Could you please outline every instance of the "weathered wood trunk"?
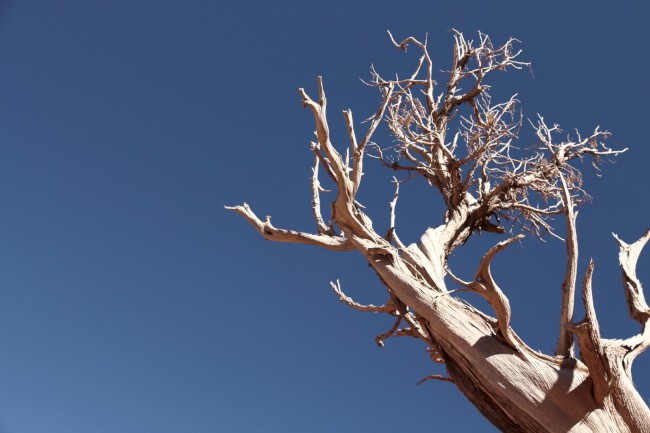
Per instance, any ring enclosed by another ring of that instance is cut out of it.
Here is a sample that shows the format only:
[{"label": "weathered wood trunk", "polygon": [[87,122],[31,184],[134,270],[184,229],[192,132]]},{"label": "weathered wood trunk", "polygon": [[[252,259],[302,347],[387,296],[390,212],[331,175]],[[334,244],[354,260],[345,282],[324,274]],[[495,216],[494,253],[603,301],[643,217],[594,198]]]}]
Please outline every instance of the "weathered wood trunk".
[{"label": "weathered wood trunk", "polygon": [[440,296],[421,286],[385,257],[369,257],[370,262],[397,297],[411,307],[422,320],[444,359],[448,372],[458,387],[486,418],[503,432],[650,432],[650,412],[630,381],[619,382],[602,404],[598,404],[594,396],[594,387],[587,367],[575,358],[559,359],[534,352],[522,343],[512,348],[498,333],[497,324],[472,307],[450,296]]},{"label": "weathered wood trunk", "polygon": [[[433,248],[429,246],[444,246],[449,240],[448,233],[458,233],[451,220],[447,225],[426,232],[420,244],[409,246],[406,250],[422,252],[416,257],[427,266],[419,266],[418,274],[414,275],[414,268],[390,249],[358,247],[395,297],[412,309],[434,346],[440,353],[451,377],[463,393],[487,419],[504,432],[617,432],[650,433],[650,411],[634,387],[627,368],[620,362],[614,362],[611,373],[605,377],[594,377],[585,364],[574,358],[551,357],[532,350],[516,336],[507,323],[502,324],[449,294],[440,275],[445,275],[445,248]],[[594,380],[609,382],[605,394],[599,401],[595,395]],[[339,226],[347,226],[345,218],[353,218],[354,211],[348,208],[337,212]],[[485,296],[496,310],[500,309],[493,297]],[[345,201],[337,201],[336,206],[347,206]],[[483,265],[489,273],[489,261],[493,255]],[[431,274],[422,279],[426,267]],[[438,286],[431,286],[426,280],[435,281]],[[488,277],[482,283],[493,284]],[[587,310],[592,306],[588,299]]]},{"label": "weathered wood trunk", "polygon": [[[392,329],[377,340],[395,335],[410,335],[426,343],[435,361],[444,363],[452,381],[488,420],[504,432],[548,433],[585,432],[650,433],[650,410],[634,387],[630,371],[633,360],[650,345],[650,312],[635,270],[640,251],[650,237],[650,231],[632,245],[618,239],[624,287],[630,314],[643,328],[639,334],[622,341],[601,338],[591,295],[592,262],[587,270],[581,292],[586,315],[580,323],[573,319],[578,254],[575,203],[582,193],[580,172],[570,164],[576,159],[620,154],[603,144],[609,133],[596,130],[590,137],[553,141],[560,128],[547,126],[540,116],[535,132],[540,141],[532,155],[514,156],[510,143],[515,139],[521,123],[507,119],[515,114],[516,99],[492,106],[484,79],[491,71],[524,67],[512,49],[513,39],[496,49],[487,37],[479,33],[480,45],[475,47],[456,31],[453,67],[445,91],[434,98],[435,83],[426,44],[410,37],[395,45],[405,50],[409,43],[417,46],[424,52],[415,73],[408,79],[385,80],[374,72],[373,83],[382,93],[382,102],[362,140],[357,141],[351,111],[344,112],[350,142],[349,157],[344,157],[332,146],[326,114],[327,103],[321,77],[318,81],[319,101],[314,101],[300,88],[303,104],[315,117],[317,141],[311,144],[316,158],[312,180],[312,209],[317,228],[316,235],[273,227],[269,216],[262,222],[246,204],[229,208],[244,216],[263,237],[273,241],[310,244],[334,251],[360,251],[388,290],[389,300],[384,306],[360,305],[344,294],[338,284],[331,283],[340,300],[358,310],[387,313],[397,319]],[[508,299],[491,276],[490,265],[494,256],[521,235],[502,241],[485,254],[479,265],[474,281],[461,281],[447,268],[447,258],[454,249],[464,244],[472,233],[483,231],[505,233],[498,216],[525,223],[536,234],[553,230],[546,219],[554,214],[564,215],[567,229],[567,270],[563,287],[558,356],[548,356],[532,350],[510,328],[510,307]],[[395,232],[395,211],[400,181],[390,208],[390,229],[385,236],[378,235],[356,199],[362,177],[364,153],[380,121],[385,119],[397,143],[397,160],[384,159],[383,150],[375,144],[376,157],[389,168],[425,178],[442,196],[447,207],[443,225],[426,230],[419,243],[404,246]],[[495,311],[492,318],[453,296],[445,285],[447,278],[483,296]],[[331,222],[326,224],[320,209],[318,166],[323,167],[337,191],[331,209]],[[453,140],[446,141],[449,126],[461,105],[467,105],[473,114],[463,119]],[[460,135],[468,148],[465,155],[458,155],[457,142]],[[469,91],[459,93],[461,81],[470,81]],[[574,339],[579,344],[581,360],[575,359]],[[408,328],[397,328],[404,321]],[[535,203],[531,197],[542,197]]]}]

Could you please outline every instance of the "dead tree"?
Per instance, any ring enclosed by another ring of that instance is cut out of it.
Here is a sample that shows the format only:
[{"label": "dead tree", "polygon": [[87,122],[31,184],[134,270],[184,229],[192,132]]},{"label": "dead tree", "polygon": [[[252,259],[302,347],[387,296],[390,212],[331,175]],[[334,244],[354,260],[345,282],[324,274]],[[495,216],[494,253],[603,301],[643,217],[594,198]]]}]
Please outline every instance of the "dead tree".
[{"label": "dead tree", "polygon": [[[315,234],[275,228],[269,217],[261,221],[247,204],[227,208],[241,214],[266,240],[308,244],[335,251],[359,250],[388,291],[388,301],[383,306],[361,305],[345,295],[338,282],[331,284],[341,301],[358,310],[387,313],[396,319],[393,328],[377,338],[378,343],[393,335],[409,335],[424,341],[436,362],[444,363],[450,378],[436,377],[452,381],[491,423],[505,432],[650,432],[650,410],[632,384],[631,362],[650,345],[650,311],[634,268],[642,248],[650,237],[650,230],[632,245],[618,239],[624,289],[630,314],[641,326],[641,333],[624,340],[602,339],[592,300],[591,286],[594,264],[590,262],[582,283],[582,298],[587,316],[579,322],[573,317],[578,257],[575,207],[586,199],[581,173],[574,163],[589,158],[596,168],[603,157],[613,157],[624,150],[613,150],[604,144],[609,134],[598,129],[588,136],[562,135],[558,125],[550,125],[540,116],[531,123],[536,138],[522,146],[514,147],[523,123],[516,97],[495,103],[486,80],[494,72],[528,67],[520,61],[514,38],[496,47],[487,36],[479,33],[476,43],[454,31],[453,63],[444,86],[438,87],[426,42],[410,37],[394,44],[402,50],[415,46],[422,54],[412,76],[387,80],[373,69],[371,84],[380,92],[382,101],[363,136],[357,134],[351,111],[343,111],[350,143],[342,153],[332,142],[327,119],[327,101],[322,79],[318,77],[318,99],[312,99],[302,87],[299,91],[304,106],[314,114],[317,138],[310,146],[316,158],[311,181]],[[534,236],[557,235],[552,224],[553,217],[565,219],[566,229],[567,270],[561,289],[562,305],[556,355],[550,356],[534,351],[519,338],[510,325],[511,312],[508,298],[492,277],[490,265],[494,255],[528,233]],[[442,197],[446,206],[442,224],[426,230],[417,244],[403,245],[394,226],[400,182],[422,176]],[[377,158],[383,165],[404,175],[402,180],[395,179],[396,191],[390,206],[390,228],[384,236],[376,232],[358,200],[365,156]],[[448,267],[447,257],[474,233],[485,231],[511,235],[488,251],[478,265],[473,281],[462,281]],[[495,311],[493,318],[455,297],[446,284],[446,279],[483,296]],[[319,166],[336,187],[328,223],[321,214]],[[385,121],[392,136],[391,146],[382,146],[371,140],[381,121]],[[575,358],[574,345],[578,344],[581,360]]]}]

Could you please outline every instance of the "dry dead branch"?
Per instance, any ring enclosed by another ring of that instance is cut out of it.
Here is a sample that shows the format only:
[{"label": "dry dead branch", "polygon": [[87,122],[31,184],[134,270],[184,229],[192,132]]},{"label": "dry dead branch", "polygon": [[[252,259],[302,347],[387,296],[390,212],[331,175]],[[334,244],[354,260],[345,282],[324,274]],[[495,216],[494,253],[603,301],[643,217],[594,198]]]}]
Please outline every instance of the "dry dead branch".
[{"label": "dry dead branch", "polygon": [[[515,38],[495,46],[487,35],[479,33],[475,42],[455,30],[452,69],[436,78],[426,39],[408,37],[399,42],[390,34],[392,44],[405,51],[411,46],[421,53],[413,73],[405,77],[383,78],[373,67],[369,85],[378,89],[381,101],[359,142],[351,110],[343,111],[349,144],[336,147],[331,139],[327,115],[327,101],[322,77],[317,78],[317,101],[300,87],[301,103],[314,114],[316,141],[310,146],[315,158],[311,181],[311,203],[317,234],[275,228],[268,217],[263,221],[245,204],[228,208],[242,215],[267,240],[309,244],[335,251],[355,250],[362,254],[388,291],[389,301],[383,306],[359,304],[343,293],[339,283],[329,283],[342,302],[356,310],[389,314],[395,321],[390,329],[375,339],[380,346],[391,336],[410,336],[423,340],[434,361],[445,363],[450,378],[434,375],[424,378],[452,381],[491,423],[506,432],[613,432],[650,433],[650,410],[634,387],[630,371],[633,360],[650,345],[650,312],[635,270],[642,247],[650,238],[650,230],[638,241],[629,245],[618,239],[624,288],[630,314],[643,328],[640,333],[624,340],[608,340],[601,337],[592,297],[593,261],[588,267],[581,293],[587,317],[576,324],[573,315],[578,264],[577,207],[588,199],[578,163],[588,158],[597,170],[603,157],[614,157],[625,150],[614,150],[605,144],[610,134],[597,128],[586,137],[577,132],[564,136],[558,125],[547,123],[541,115],[531,122],[534,141],[518,138],[524,122],[516,95],[499,103],[491,96],[490,77],[498,72],[529,67],[521,59]],[[567,266],[561,292],[560,334],[556,356],[544,355],[527,347],[510,326],[511,311],[506,292],[497,285],[491,273],[492,258],[526,231],[534,236],[555,235],[553,216],[563,215],[566,227]],[[396,233],[396,206],[401,182],[422,177],[441,195],[446,206],[441,225],[426,229],[418,243],[403,245]],[[366,155],[378,159],[383,165],[406,176],[394,179],[397,188],[389,207],[389,231],[383,237],[376,232],[363,206],[357,201]],[[462,281],[449,269],[448,256],[458,247],[467,243],[473,233],[514,233],[484,254],[473,281]],[[495,317],[488,316],[455,296],[446,286],[445,277],[484,296],[493,308]],[[321,212],[319,165],[335,185],[335,197],[327,223]],[[373,138],[381,121],[385,121],[393,140],[388,146]],[[581,360],[575,359],[574,336],[580,348]]]}]

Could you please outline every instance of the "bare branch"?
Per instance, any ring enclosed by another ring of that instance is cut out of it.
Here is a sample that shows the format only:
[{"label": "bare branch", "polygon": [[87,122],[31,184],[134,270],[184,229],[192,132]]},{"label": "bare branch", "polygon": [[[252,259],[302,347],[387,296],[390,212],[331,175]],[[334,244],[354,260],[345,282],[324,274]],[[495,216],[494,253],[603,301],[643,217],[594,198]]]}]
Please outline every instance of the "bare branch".
[{"label": "bare branch", "polygon": [[427,376],[421,380],[416,383],[416,386],[418,386],[429,380],[437,380],[441,381],[454,383],[454,380],[450,377],[440,375],[436,374],[432,374],[432,375]]},{"label": "bare branch", "polygon": [[395,228],[395,216],[396,206],[399,195],[399,181],[393,176],[393,181],[395,185],[395,191],[393,199],[390,203],[390,213],[389,230],[391,234],[394,234]]},{"label": "bare branch", "polygon": [[[572,327],[572,331],[577,335],[582,359],[588,368],[593,387],[593,396],[600,407],[607,407],[610,397],[617,412],[631,426],[646,426],[632,431],[646,432],[650,416],[650,409],[633,389],[631,378],[631,366],[634,359],[637,355],[647,348],[650,341],[650,332],[647,325],[647,318],[644,324],[642,333],[626,340],[610,340],[601,338],[592,298],[591,284],[593,271],[593,261],[591,261],[584,280],[583,289],[583,300],[585,307],[585,319]],[[628,271],[633,272],[627,276],[634,275],[634,267],[638,254],[649,236],[647,232],[640,240],[631,245],[621,242],[621,260],[625,279]]]},{"label": "bare branch", "polygon": [[610,373],[607,362],[600,335],[599,326],[594,308],[591,285],[594,268],[593,260],[591,260],[583,281],[583,301],[585,309],[585,319],[576,325],[568,325],[568,328],[578,336],[578,341],[582,360],[588,367],[594,388],[594,396],[599,405],[603,405],[604,399],[609,392],[610,382]]},{"label": "bare branch", "polygon": [[567,259],[567,268],[564,281],[562,285],[562,301],[560,327],[560,335],[558,340],[556,352],[558,356],[569,357],[574,356],[573,333],[566,327],[573,322],[575,287],[577,275],[578,251],[578,244],[576,226],[576,222],[577,214],[574,210],[574,206],[572,198],[563,174],[560,172],[559,176],[562,187],[562,199],[564,203],[564,207],[567,233],[566,237]]},{"label": "bare branch", "polygon": [[632,244],[628,244],[621,240],[614,234],[615,238],[619,244],[620,249],[619,258],[622,270],[623,281],[623,285],[630,315],[635,320],[640,323],[642,327],[642,331],[638,334],[621,342],[621,346],[627,348],[626,365],[629,369],[633,360],[650,346],[650,310],[645,299],[642,285],[636,274],[636,265],[642,249],[650,238],[650,228],[641,238]]},{"label": "bare branch", "polygon": [[336,283],[330,281],[330,285],[334,291],[338,296],[340,301],[352,308],[361,311],[376,313],[388,313],[393,314],[396,310],[395,306],[390,303],[390,302],[383,306],[376,306],[371,304],[367,305],[360,304],[356,302],[350,297],[345,294],[342,290],[339,282],[337,279]]},{"label": "bare branch", "polygon": [[[565,140],[557,142],[554,138],[561,131],[558,125],[548,126],[542,117],[538,116],[537,124],[532,124],[539,141],[533,148],[535,152],[526,156],[515,156],[510,145],[498,147],[491,151],[491,156],[479,164],[482,177],[478,194],[481,200],[493,214],[501,215],[514,222],[520,222],[523,228],[531,231],[537,235],[547,232],[555,236],[552,226],[548,222],[548,218],[561,211],[566,214],[569,201],[575,205],[588,200],[589,196],[582,188],[582,176],[579,170],[571,165],[574,160],[589,156],[593,157],[593,164],[596,168],[602,156],[614,156],[624,151],[615,151],[605,145],[604,141],[610,134],[597,129],[588,137],[583,139],[578,132],[575,140],[569,136]],[[472,120],[467,122],[466,137],[474,137],[481,129],[485,121]],[[485,110],[478,103],[475,117],[480,119],[487,118],[481,112]],[[575,280],[575,274],[569,270],[567,281]],[[567,347],[565,337],[558,347]],[[574,230],[568,229],[569,236]],[[561,349],[560,353],[565,353],[566,349]],[[573,243],[569,237],[569,245]]]},{"label": "bare branch", "polygon": [[[366,147],[383,117],[387,106],[391,102],[395,83],[389,83],[388,86],[382,87],[383,97],[383,102],[376,112],[366,134],[362,140],[357,146],[353,146],[353,170],[352,174],[353,190],[353,196],[357,193],[361,182],[361,178],[363,174],[363,158]],[[350,110],[347,110],[345,116],[349,131],[352,130],[352,114]],[[352,131],[351,142],[357,141],[353,140],[354,132]]]},{"label": "bare branch", "polygon": [[425,327],[426,322],[422,323],[420,318],[409,311],[407,305],[405,304],[390,291],[390,287],[386,286],[391,294],[391,300],[400,316],[406,321],[410,328],[413,336],[415,336],[431,346],[435,344]]},{"label": "bare branch", "polygon": [[519,235],[501,242],[496,245],[488,251],[480,262],[479,267],[476,273],[475,281],[469,286],[484,296],[484,297],[495,311],[497,318],[498,329],[501,336],[514,348],[518,348],[520,343],[514,336],[509,324],[510,322],[511,312],[508,299],[495,282],[491,274],[491,262],[496,254],[515,241],[521,240],[524,236]]},{"label": "bare branch", "polygon": [[628,244],[623,241],[614,234],[614,236],[618,243],[620,248],[619,257],[623,275],[623,284],[630,314],[632,318],[643,325],[647,322],[650,316],[650,309],[646,302],[642,286],[636,275],[636,265],[642,249],[650,238],[650,228],[641,238],[632,244]]},{"label": "bare branch", "polygon": [[320,234],[318,235],[276,228],[271,223],[270,216],[265,217],[265,221],[261,221],[254,213],[246,203],[240,206],[225,206],[226,209],[235,211],[247,219],[250,223],[265,239],[280,242],[315,245],[328,250],[337,251],[350,251],[356,249],[351,241],[345,237]]},{"label": "bare branch", "polygon": [[409,37],[405,39],[400,43],[397,43],[392,34],[388,29],[387,32],[393,44],[397,47],[406,52],[408,47],[408,43],[413,43],[421,48],[425,48],[423,44],[413,37]]},{"label": "bare branch", "polygon": [[460,285],[464,287],[470,287],[472,284],[472,282],[466,281],[463,280],[458,277],[447,267],[445,270],[447,275],[449,275],[453,281]]},{"label": "bare branch", "polygon": [[396,232],[396,206],[399,195],[399,186],[400,182],[394,176],[393,181],[395,185],[395,191],[393,199],[390,203],[390,211],[389,228],[387,233],[385,237],[388,242],[394,242],[397,247],[401,249],[406,249],[406,247],[401,241],[398,236]]},{"label": "bare branch", "polygon": [[324,191],[321,186],[318,177],[319,159],[317,156],[312,171],[311,183],[312,191],[312,210],[319,234],[334,235],[333,229],[325,224],[321,214],[320,203],[320,192]]},{"label": "bare branch", "polygon": [[399,325],[403,319],[403,317],[402,316],[398,316],[392,327],[386,332],[380,335],[378,335],[375,339],[376,344],[380,347],[384,347],[384,340],[388,339],[389,337],[393,336],[398,329]]},{"label": "bare branch", "polygon": [[395,331],[392,335],[394,337],[399,337],[406,336],[418,339],[422,339],[418,332],[413,329],[409,327],[407,328],[400,328]]},{"label": "bare branch", "polygon": [[[611,395],[618,406],[628,412],[635,404],[625,393],[625,382],[631,380],[631,365],[635,358],[650,346],[650,326],[648,326],[648,308],[643,297],[643,291],[635,273],[636,263],[643,246],[650,237],[650,229],[643,237],[631,245],[627,244],[614,235],[620,246],[620,258],[626,295],[631,316],[642,324],[642,332],[625,340],[610,340],[601,338],[593,302],[591,284],[594,265],[591,260],[584,280],[583,291],[583,300],[585,308],[585,320],[568,328],[577,335],[582,359],[589,369],[594,385],[594,394],[598,403],[602,405],[606,396]],[[639,416],[642,412],[636,413],[637,409],[633,409],[630,413],[631,417]]]},{"label": "bare branch", "polygon": [[303,101],[303,107],[309,108],[312,112],[314,116],[316,124],[316,132],[319,146],[331,167],[334,174],[336,176],[340,191],[343,192],[346,190],[347,171],[344,166],[343,161],[340,155],[333,146],[330,140],[329,128],[326,116],[327,99],[325,95],[322,77],[318,75],[317,80],[319,95],[319,102],[317,103],[310,98],[303,88],[298,89]]},{"label": "bare branch", "polygon": [[352,112],[351,110],[344,110],[343,113],[346,123],[348,133],[348,137],[350,142],[350,147],[354,153],[358,148],[358,144],[355,133]]},{"label": "bare branch", "polygon": [[327,174],[334,183],[338,184],[338,178],[334,172],[331,165],[329,161],[322,153],[319,144],[315,142],[311,142],[311,149],[314,154],[321,164],[325,169]]}]

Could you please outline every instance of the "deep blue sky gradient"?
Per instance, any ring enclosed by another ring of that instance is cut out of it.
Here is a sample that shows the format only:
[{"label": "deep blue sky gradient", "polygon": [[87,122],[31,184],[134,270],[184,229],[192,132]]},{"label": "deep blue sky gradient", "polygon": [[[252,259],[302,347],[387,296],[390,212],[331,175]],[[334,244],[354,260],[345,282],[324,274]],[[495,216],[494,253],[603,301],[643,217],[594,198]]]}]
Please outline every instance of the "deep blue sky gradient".
[{"label": "deep blue sky gradient", "polygon": [[[492,83],[499,99],[518,92],[526,118],[542,113],[549,122],[588,132],[597,125],[614,133],[610,145],[631,148],[597,178],[588,167],[586,177],[593,202],[580,210],[581,274],[590,256],[596,259],[594,290],[604,336],[625,338],[638,330],[626,313],[612,231],[632,242],[650,225],[648,193],[648,44],[647,7],[643,2],[387,1],[276,2],[4,0],[0,10],[0,433],[357,432],[495,432],[451,384],[428,382],[416,388],[415,383],[428,374],[441,372],[417,341],[391,340],[380,350],[372,339],[392,325],[387,318],[351,311],[337,301],[326,283],[337,278],[359,301],[381,303],[385,292],[357,253],[335,254],[308,247],[266,243],[241,219],[222,207],[247,201],[261,215],[272,214],[278,226],[312,231],[309,184],[313,118],[300,107],[297,86],[315,93],[314,76],[324,75],[334,138],[344,146],[341,109],[351,108],[359,121],[375,111],[378,96],[360,83],[373,63],[384,75],[409,72],[418,56],[402,53],[388,43],[387,28],[398,38],[429,33],[431,51],[440,70],[451,62],[451,27],[472,36],[478,30],[489,33],[497,44],[515,36],[534,70],[497,75]],[[514,328],[532,347],[551,354],[558,332],[560,289],[564,268],[563,243],[528,239],[495,260],[494,275],[512,302]],[[425,228],[441,221],[440,201],[414,181],[404,188],[397,215],[401,238],[413,242]],[[392,190],[386,173],[370,164],[361,195],[378,227],[386,227]],[[501,238],[487,234],[474,239],[451,260],[459,275],[470,278],[480,254]],[[650,398],[650,362],[646,354],[634,366],[635,381],[645,399]],[[647,253],[641,257],[639,276],[650,286]]]}]

